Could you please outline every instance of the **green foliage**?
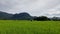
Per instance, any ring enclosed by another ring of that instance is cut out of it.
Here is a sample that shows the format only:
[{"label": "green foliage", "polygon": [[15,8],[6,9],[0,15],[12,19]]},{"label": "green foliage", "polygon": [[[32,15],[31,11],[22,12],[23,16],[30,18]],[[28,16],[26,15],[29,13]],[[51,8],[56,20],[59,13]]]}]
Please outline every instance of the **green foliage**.
[{"label": "green foliage", "polygon": [[0,20],[0,34],[60,34],[60,21],[32,21],[20,20]]},{"label": "green foliage", "polygon": [[46,21],[51,20],[47,17],[45,16],[41,16],[39,17],[35,17],[34,20],[41,21]]}]

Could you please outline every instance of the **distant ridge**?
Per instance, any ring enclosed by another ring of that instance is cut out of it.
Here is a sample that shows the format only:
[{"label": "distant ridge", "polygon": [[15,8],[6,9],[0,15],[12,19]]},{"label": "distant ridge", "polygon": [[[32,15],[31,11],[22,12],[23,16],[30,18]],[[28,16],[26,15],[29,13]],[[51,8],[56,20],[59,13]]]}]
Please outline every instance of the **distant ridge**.
[{"label": "distant ridge", "polygon": [[13,15],[14,14],[9,14],[5,12],[0,11],[0,19],[10,19]]},{"label": "distant ridge", "polygon": [[42,16],[38,17],[36,16],[32,16],[28,13],[27,12],[23,12],[18,14],[11,14],[4,12],[0,11],[0,20],[32,20],[30,21],[35,20],[40,21],[51,20],[56,21],[60,21],[60,17],[55,17],[49,18],[46,16]]},{"label": "distant ridge", "polygon": [[4,12],[0,11],[0,21],[2,19],[3,20],[7,20],[5,19],[11,20],[9,19],[13,20],[17,20],[15,19],[20,20],[30,20],[32,16],[26,12],[24,12],[17,14],[11,14]]},{"label": "distant ridge", "polygon": [[21,13],[13,15],[12,19],[13,18],[14,19],[25,20],[30,20],[31,19],[31,15],[25,12],[24,12],[22,13]]}]

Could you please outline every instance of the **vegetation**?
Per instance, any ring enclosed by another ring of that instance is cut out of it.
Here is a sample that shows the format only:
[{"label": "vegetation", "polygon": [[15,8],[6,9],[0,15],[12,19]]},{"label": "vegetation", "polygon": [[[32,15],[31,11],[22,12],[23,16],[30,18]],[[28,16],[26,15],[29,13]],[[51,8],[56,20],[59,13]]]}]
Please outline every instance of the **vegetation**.
[{"label": "vegetation", "polygon": [[42,21],[46,21],[51,20],[49,18],[45,16],[40,16],[42,17],[37,17],[32,20]]},{"label": "vegetation", "polygon": [[60,34],[60,21],[32,21],[20,20],[0,20],[0,34]]}]

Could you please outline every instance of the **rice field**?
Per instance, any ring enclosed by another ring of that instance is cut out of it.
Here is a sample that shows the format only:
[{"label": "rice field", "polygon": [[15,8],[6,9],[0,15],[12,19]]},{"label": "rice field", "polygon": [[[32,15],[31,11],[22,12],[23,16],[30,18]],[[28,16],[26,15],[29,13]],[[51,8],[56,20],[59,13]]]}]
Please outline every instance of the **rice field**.
[{"label": "rice field", "polygon": [[0,20],[0,34],[60,34],[60,21],[33,21],[21,20]]}]

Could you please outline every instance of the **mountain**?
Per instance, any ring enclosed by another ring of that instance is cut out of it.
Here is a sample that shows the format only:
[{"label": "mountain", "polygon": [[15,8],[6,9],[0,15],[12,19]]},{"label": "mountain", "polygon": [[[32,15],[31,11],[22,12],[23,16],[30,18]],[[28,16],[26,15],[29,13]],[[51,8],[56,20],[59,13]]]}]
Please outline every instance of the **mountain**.
[{"label": "mountain", "polygon": [[3,20],[8,19],[10,19],[13,15],[14,14],[9,14],[5,12],[0,11],[0,19],[5,19]]},{"label": "mountain", "polygon": [[31,15],[25,12],[24,12],[22,13],[21,13],[13,15],[12,19],[14,19],[17,20],[15,19],[22,20],[29,20],[33,17],[29,16]]},{"label": "mountain", "polygon": [[31,15],[25,12],[17,14],[11,14],[4,12],[0,11],[0,20],[7,20],[11,19],[12,20],[29,20],[33,17],[29,16]]},{"label": "mountain", "polygon": [[40,20],[38,21],[43,20],[41,21],[48,20],[59,21],[60,21],[60,17],[57,17],[49,18],[45,16],[41,17],[43,16],[39,17],[35,16],[31,16],[31,15],[25,12],[17,14],[11,14],[4,12],[0,11],[0,20]]}]

